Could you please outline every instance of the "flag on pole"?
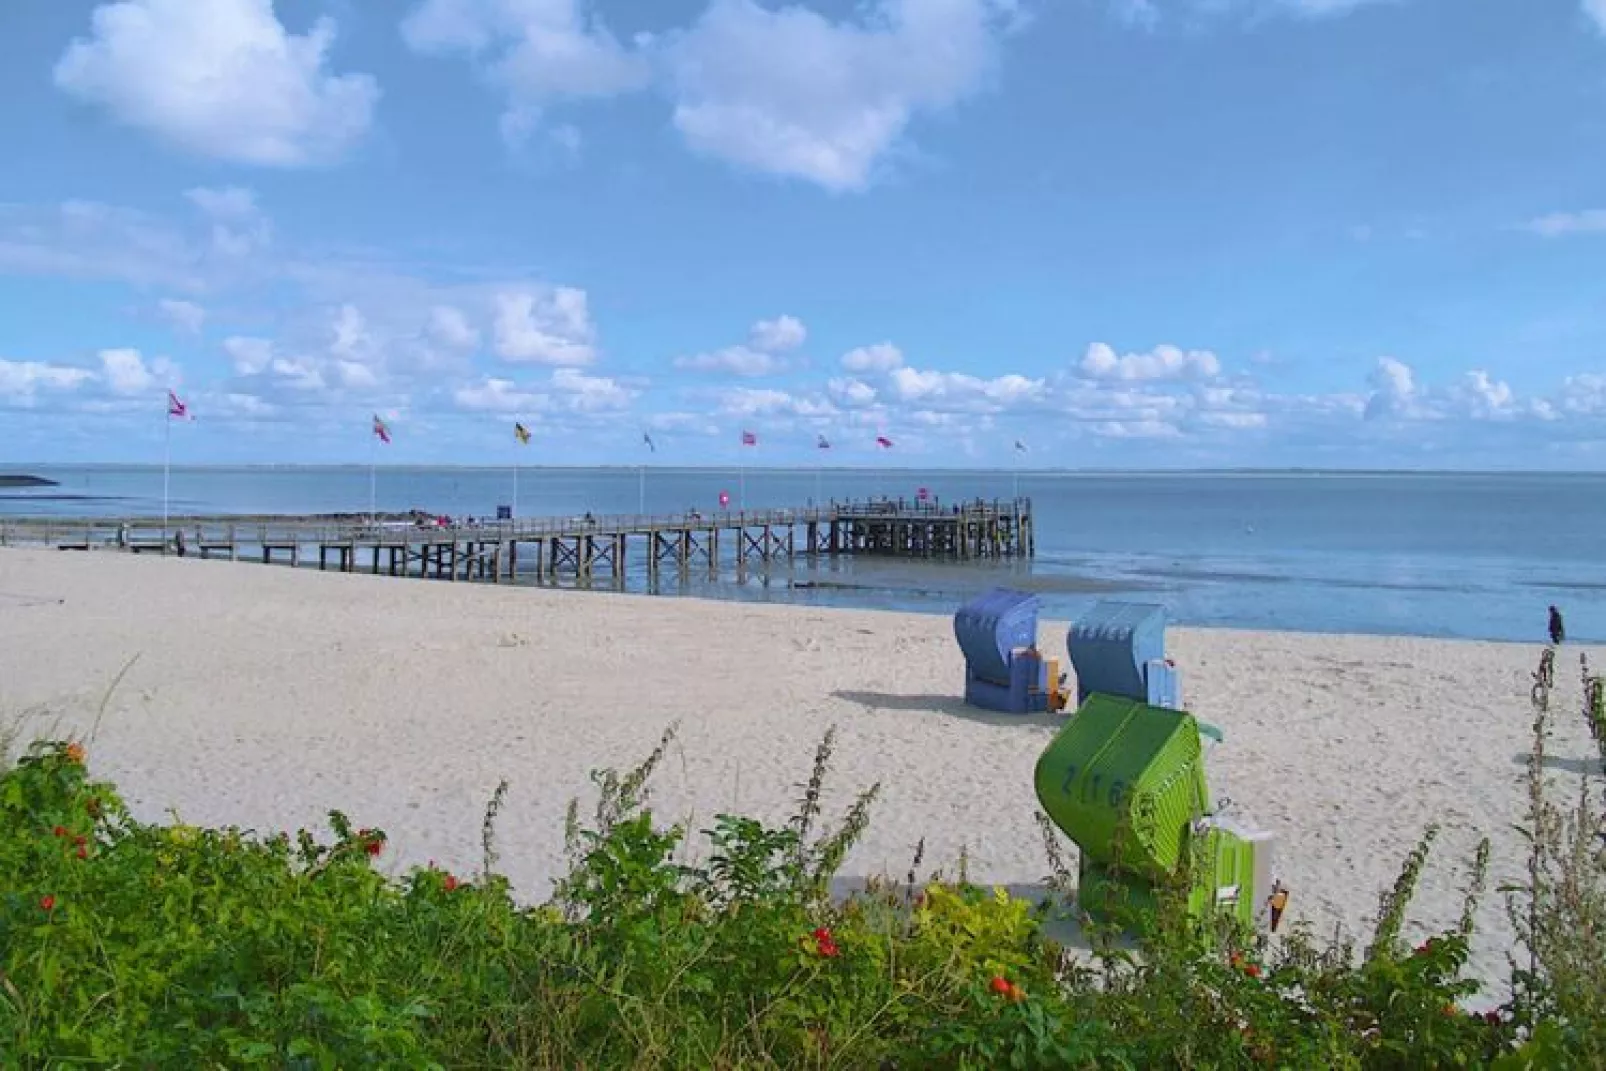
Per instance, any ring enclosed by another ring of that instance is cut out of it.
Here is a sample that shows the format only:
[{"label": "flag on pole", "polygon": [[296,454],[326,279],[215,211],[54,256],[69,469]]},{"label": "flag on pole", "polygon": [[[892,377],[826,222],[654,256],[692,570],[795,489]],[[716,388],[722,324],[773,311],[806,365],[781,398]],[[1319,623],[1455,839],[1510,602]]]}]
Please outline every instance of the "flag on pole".
[{"label": "flag on pole", "polygon": [[890,448],[894,445],[891,439],[883,435],[878,435],[876,438],[876,443],[879,448]]},{"label": "flag on pole", "polygon": [[643,444],[652,452],[656,453],[656,447],[654,442],[649,433],[643,432]]},{"label": "flag on pole", "polygon": [[821,435],[817,435],[817,449],[825,450],[830,449],[831,445],[825,436]]},{"label": "flag on pole", "polygon": [[741,433],[741,446],[756,446],[757,442],[756,434],[744,429]]},{"label": "flag on pole", "polygon": [[1027,452],[1027,446],[1022,441],[1017,439],[1014,443],[1014,447],[1015,451],[1024,453]]},{"label": "flag on pole", "polygon": [[391,438],[388,427],[378,414],[373,415],[373,434],[378,437],[381,442],[388,444],[391,442]]},{"label": "flag on pole", "polygon": [[168,418],[192,419],[187,406],[170,388],[167,393],[168,397]]},{"label": "flag on pole", "polygon": [[515,422],[514,433],[518,441],[522,444],[528,444],[531,438],[531,434],[527,428],[520,422]]}]

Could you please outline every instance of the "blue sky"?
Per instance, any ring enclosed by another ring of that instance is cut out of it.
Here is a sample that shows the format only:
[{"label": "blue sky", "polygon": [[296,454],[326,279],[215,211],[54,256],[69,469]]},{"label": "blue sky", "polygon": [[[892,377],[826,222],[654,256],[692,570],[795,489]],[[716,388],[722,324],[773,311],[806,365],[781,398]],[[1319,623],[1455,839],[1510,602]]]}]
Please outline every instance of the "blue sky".
[{"label": "blue sky", "polygon": [[1032,466],[1606,467],[1606,0],[806,0],[412,0],[394,6],[339,0],[57,0],[7,5],[0,31],[0,460],[159,460],[169,386],[198,417],[172,431],[176,461],[341,463],[368,457],[371,413],[390,421],[389,461],[470,463],[511,458],[515,419],[534,432],[525,463],[636,463],[649,432],[661,464],[728,464],[745,428],[759,436],[750,463],[815,463],[822,434],[838,464],[1013,465],[1019,439]]}]

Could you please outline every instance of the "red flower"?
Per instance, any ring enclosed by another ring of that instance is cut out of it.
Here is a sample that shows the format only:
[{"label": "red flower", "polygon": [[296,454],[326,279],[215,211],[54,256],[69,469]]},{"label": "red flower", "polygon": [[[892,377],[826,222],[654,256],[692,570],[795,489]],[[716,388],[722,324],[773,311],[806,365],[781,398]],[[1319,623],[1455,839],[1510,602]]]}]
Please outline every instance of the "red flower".
[{"label": "red flower", "polygon": [[40,908],[46,912],[52,912],[56,906],[56,901],[53,895],[44,895],[40,901]]},{"label": "red flower", "polygon": [[1253,979],[1259,979],[1262,975],[1262,970],[1258,965],[1251,963],[1244,968],[1246,974]]},{"label": "red flower", "polygon": [[53,835],[57,837],[63,837],[67,835],[67,830],[59,824],[53,827]]},{"label": "red flower", "polygon": [[459,883],[455,876],[448,873],[444,879],[444,888],[446,892],[453,892],[459,887]]},{"label": "red flower", "polygon": [[86,837],[82,835],[78,835],[73,838],[73,842],[76,846],[81,847],[85,846],[87,842]]},{"label": "red flower", "polygon": [[80,859],[87,859],[88,855],[86,846],[79,846],[76,851],[76,856]]},{"label": "red flower", "polygon": [[1011,989],[1011,984],[1008,980],[1001,976],[994,976],[989,983],[991,991],[995,994],[1001,996],[1010,994]]},{"label": "red flower", "polygon": [[821,957],[832,958],[838,956],[841,951],[834,941],[830,930],[825,927],[819,927],[812,932],[812,936],[816,944],[816,950]]}]

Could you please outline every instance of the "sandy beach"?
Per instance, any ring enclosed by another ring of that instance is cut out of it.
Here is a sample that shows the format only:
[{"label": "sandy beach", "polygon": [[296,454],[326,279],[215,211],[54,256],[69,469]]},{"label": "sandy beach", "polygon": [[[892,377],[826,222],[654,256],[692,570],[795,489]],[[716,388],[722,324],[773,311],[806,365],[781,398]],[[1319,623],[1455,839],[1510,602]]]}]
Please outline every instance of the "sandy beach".
[{"label": "sandy beach", "polygon": [[[447,584],[190,560],[0,550],[0,716],[37,711],[28,728],[86,727],[120,668],[139,657],[111,698],[90,757],[95,774],[116,780],[140,817],[272,830],[321,825],[332,807],[391,837],[382,864],[398,871],[430,860],[465,873],[478,869],[482,810],[500,778],[511,782],[499,827],[500,866],[525,898],[542,900],[562,867],[562,815],[571,796],[589,800],[589,769],[635,763],[674,721],[680,736],[654,782],[654,809],[702,829],[721,810],[784,818],[828,726],[839,731],[828,809],[839,812],[859,789],[880,781],[884,791],[868,833],[844,872],[903,876],[922,837],[929,871],[968,850],[972,878],[1031,890],[1048,870],[1034,818],[1033,765],[1061,719],[990,716],[961,705],[962,663],[946,617]],[[1444,827],[1414,906],[1409,934],[1454,922],[1476,838],[1493,839],[1492,888],[1520,871],[1524,764],[1530,749],[1529,683],[1541,646],[1173,628],[1168,651],[1181,668],[1185,706],[1227,734],[1208,757],[1212,784],[1237,814],[1280,835],[1279,871],[1292,889],[1291,918],[1365,937],[1379,896],[1428,822]],[[1549,750],[1555,775],[1573,785],[1593,747],[1576,712],[1577,651],[1569,647],[1557,668],[1564,708]],[[1503,984],[1511,933],[1499,895],[1487,895],[1480,915],[1473,973]],[[1064,623],[1044,622],[1042,648],[1064,660]]]}]

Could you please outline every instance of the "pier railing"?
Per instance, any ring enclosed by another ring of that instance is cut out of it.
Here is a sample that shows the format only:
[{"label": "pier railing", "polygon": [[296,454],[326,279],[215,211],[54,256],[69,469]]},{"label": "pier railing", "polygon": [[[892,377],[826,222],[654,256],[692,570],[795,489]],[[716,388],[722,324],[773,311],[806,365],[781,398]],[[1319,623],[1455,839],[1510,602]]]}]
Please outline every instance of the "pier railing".
[{"label": "pier railing", "polygon": [[381,517],[374,520],[307,517],[185,516],[163,520],[146,517],[62,519],[20,518],[0,521],[0,545],[111,546],[142,546],[183,533],[186,539],[247,545],[338,544],[355,542],[393,544],[429,543],[458,538],[470,540],[480,537],[510,541],[581,537],[588,535],[641,535],[688,530],[775,528],[854,521],[984,520],[1031,515],[1031,499],[951,501],[947,502],[898,499],[856,501],[777,509],[689,511],[653,514],[585,514],[447,523]]}]

